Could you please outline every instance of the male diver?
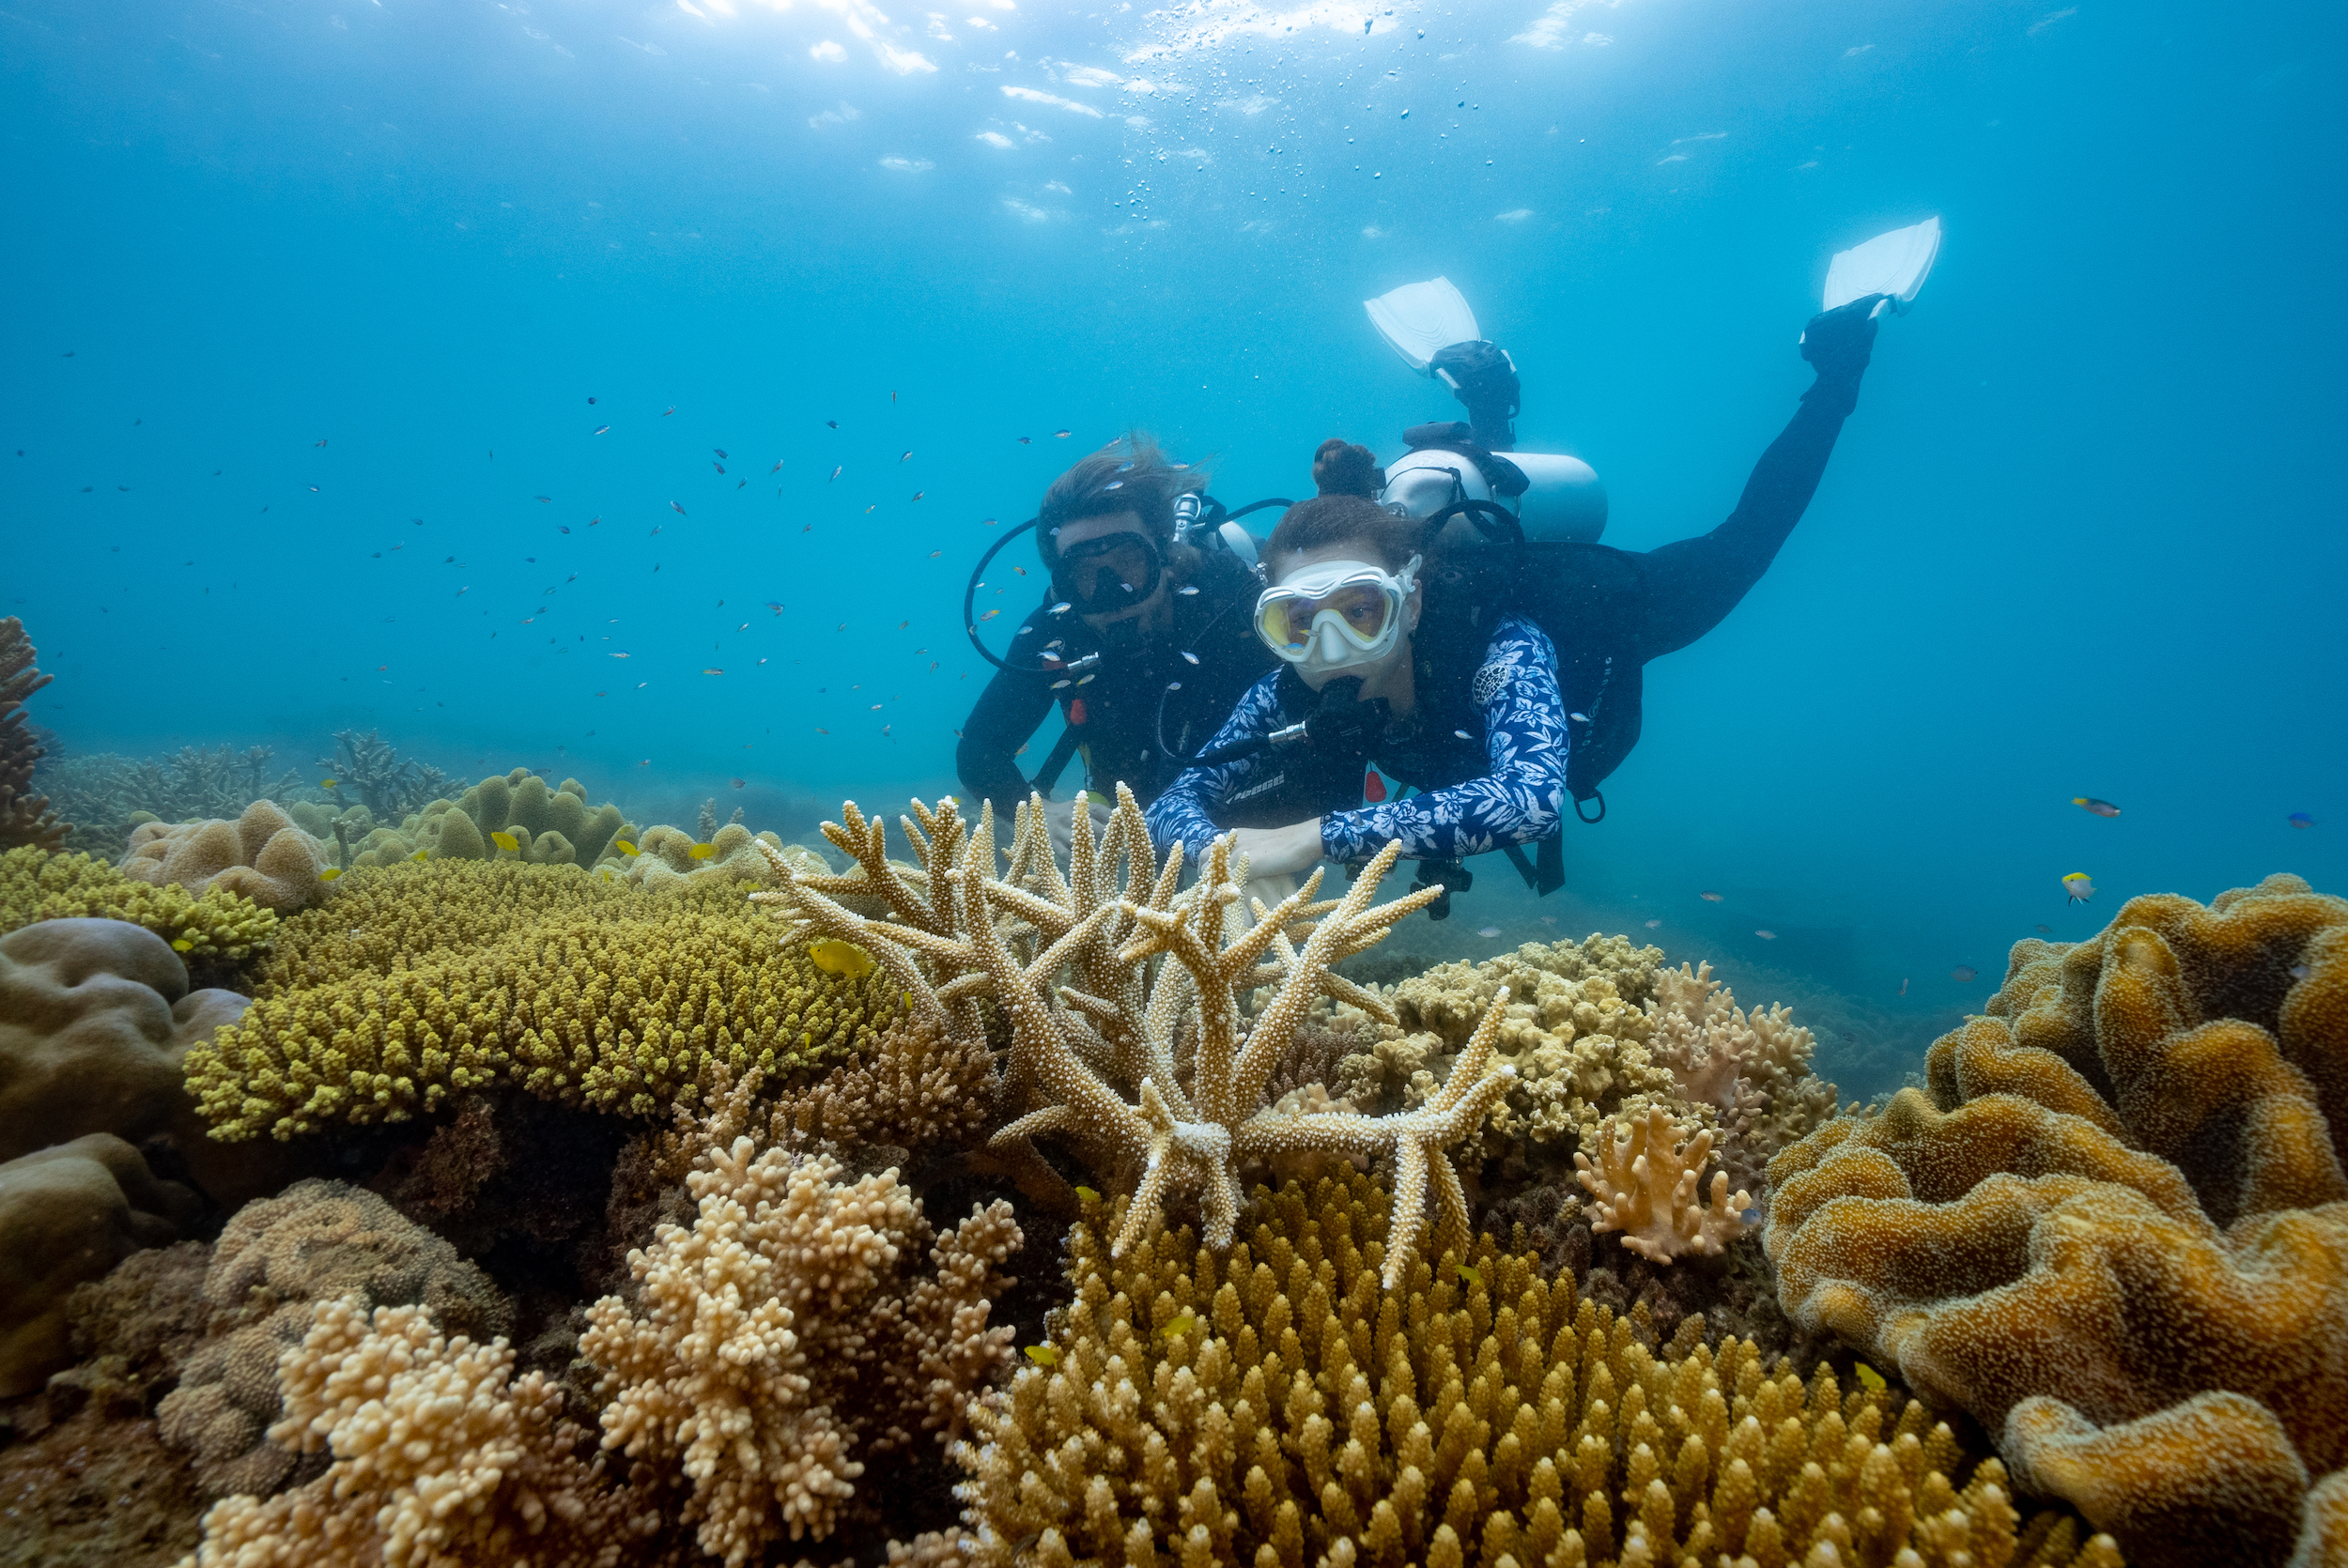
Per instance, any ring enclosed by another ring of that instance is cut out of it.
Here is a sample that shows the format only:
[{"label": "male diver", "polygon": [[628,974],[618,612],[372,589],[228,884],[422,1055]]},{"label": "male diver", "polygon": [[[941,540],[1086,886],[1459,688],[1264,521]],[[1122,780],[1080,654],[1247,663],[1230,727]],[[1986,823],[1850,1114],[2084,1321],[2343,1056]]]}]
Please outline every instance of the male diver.
[{"label": "male diver", "polygon": [[[1168,461],[1147,437],[1135,436],[1079,460],[1049,486],[1033,524],[1039,554],[1052,580],[1049,597],[1021,625],[962,730],[956,769],[972,806],[986,798],[1005,816],[1034,789],[1049,795],[1072,755],[1081,755],[1094,807],[1105,805],[1121,781],[1145,804],[1153,801],[1250,684],[1276,662],[1248,621],[1258,590],[1251,541],[1203,498],[1203,476]],[[1030,779],[1015,760],[1057,701],[1066,723],[1059,745]],[[1071,804],[1051,803],[1056,833],[1064,834]]]},{"label": "male diver", "polygon": [[[1883,294],[1869,294],[1812,318],[1800,348],[1817,374],[1791,422],[1760,458],[1733,514],[1712,532],[1638,554],[1569,539],[1528,543],[1515,518],[1490,500],[1461,500],[1421,518],[1373,499],[1393,489],[1366,450],[1324,442],[1314,467],[1323,493],[1289,510],[1263,551],[1266,582],[1248,624],[1279,666],[1250,687],[1209,746],[1149,808],[1151,834],[1161,852],[1179,840],[1197,855],[1216,834],[1235,827],[1257,877],[1295,874],[1324,858],[1357,867],[1393,839],[1421,864],[1419,885],[1469,886],[1460,857],[1504,849],[1541,893],[1563,884],[1558,838],[1566,799],[1604,801],[1596,787],[1637,740],[1643,664],[1691,643],[1720,622],[1761,576],[1810,502],[1869,361]],[[1539,867],[1524,858],[1524,845],[1539,846]]]}]

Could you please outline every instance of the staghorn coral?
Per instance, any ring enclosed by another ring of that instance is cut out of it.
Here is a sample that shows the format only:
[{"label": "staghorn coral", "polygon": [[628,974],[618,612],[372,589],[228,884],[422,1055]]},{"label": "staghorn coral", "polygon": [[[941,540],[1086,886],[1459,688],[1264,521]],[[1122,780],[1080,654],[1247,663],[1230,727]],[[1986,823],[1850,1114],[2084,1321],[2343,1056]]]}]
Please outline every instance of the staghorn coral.
[{"label": "staghorn coral", "polygon": [[25,634],[20,618],[0,619],[0,850],[28,846],[52,851],[60,848],[72,824],[59,820],[46,797],[32,791],[35,766],[45,751],[27,726],[23,701],[54,679],[33,667],[37,653]]},{"label": "staghorn coral", "polygon": [[259,745],[240,751],[226,744],[213,747],[184,746],[173,755],[133,759],[108,752],[44,760],[38,776],[40,783],[76,824],[64,842],[67,849],[96,853],[118,853],[134,828],[147,822],[183,822],[210,818],[235,818],[256,800],[272,799],[287,808],[332,792],[320,790],[295,768],[270,776],[271,748]]},{"label": "staghorn coral", "polygon": [[1386,1197],[1367,1177],[1351,1174],[1255,1193],[1246,1238],[1221,1259],[1189,1230],[1154,1230],[1120,1261],[1102,1243],[1124,1220],[1128,1203],[1090,1204],[1067,1242],[1074,1299],[1008,1391],[979,1407],[961,1461],[969,1558],[981,1565],[1099,1563],[1425,1564],[1851,1564],[2002,1568],[2010,1564],[2117,1564],[2109,1541],[2080,1543],[2075,1520],[2017,1514],[1997,1460],[1971,1461],[1950,1428],[1894,1390],[1843,1392],[1831,1370],[1769,1373],[1750,1340],[1707,1346],[1693,1314],[1659,1355],[1642,1314],[1619,1318],[1484,1236],[1470,1253],[1413,1262],[1400,1291],[1383,1290]]},{"label": "staghorn coral", "polygon": [[438,1237],[401,1216],[378,1196],[339,1182],[311,1178],[239,1210],[220,1236],[205,1270],[201,1295],[210,1310],[203,1342],[185,1357],[178,1387],[163,1398],[157,1412],[164,1441],[189,1453],[194,1472],[211,1496],[272,1493],[291,1475],[300,1446],[264,1440],[281,1413],[275,1375],[281,1357],[308,1332],[316,1305],[349,1297],[361,1310],[379,1305],[423,1305],[443,1324],[479,1336],[505,1331],[511,1310],[484,1274]]},{"label": "staghorn coral", "polygon": [[461,779],[453,779],[435,767],[409,759],[402,760],[376,729],[362,734],[353,728],[335,731],[335,756],[318,759],[318,765],[331,773],[343,799],[360,801],[376,817],[397,818],[447,792],[465,788]]},{"label": "staghorn coral", "polygon": [[[455,799],[432,799],[394,827],[386,823],[364,834],[352,863],[362,866],[391,866],[422,853],[428,859],[495,859],[509,855],[534,864],[593,866],[617,837],[630,833],[617,806],[589,807],[584,786],[572,778],[553,786],[522,767],[486,778]],[[517,840],[518,848],[508,852],[495,845],[491,835],[504,831]]]},{"label": "staghorn coral", "polygon": [[[976,998],[982,991],[1012,1022],[1004,1095],[1022,1114],[994,1135],[997,1147],[1053,1133],[1078,1143],[1097,1169],[1132,1173],[1139,1182],[1120,1248],[1175,1194],[1197,1191],[1211,1246],[1229,1245],[1245,1165],[1312,1154],[1386,1156],[1394,1160],[1397,1246],[1388,1268],[1398,1271],[1425,1223],[1430,1186],[1438,1211],[1437,1244],[1464,1244],[1469,1223],[1465,1193],[1444,1150],[1475,1127],[1508,1083],[1509,1068],[1488,1071],[1506,992],[1501,992],[1444,1084],[1421,1108],[1383,1117],[1265,1101],[1265,1089],[1314,1005],[1325,995],[1392,1022],[1378,995],[1331,972],[1333,963],[1379,943],[1393,924],[1437,895],[1432,887],[1373,909],[1369,901],[1398,853],[1392,844],[1357,874],[1343,899],[1314,902],[1321,873],[1234,936],[1245,871],[1228,836],[1212,845],[1197,884],[1180,893],[1181,850],[1157,864],[1137,805],[1120,786],[1119,806],[1097,835],[1089,818],[1074,829],[1067,875],[1056,864],[1040,794],[1021,808],[1005,876],[990,876],[996,857],[992,807],[966,836],[952,800],[902,822],[927,871],[919,890],[889,868],[881,825],[844,805],[845,824],[825,823],[826,837],[859,862],[863,879],[804,874],[769,848],[783,890],[751,895],[786,912],[795,937],[812,932],[864,945],[907,992],[917,1014],[968,1041],[984,1034]],[[865,919],[833,899],[842,891],[882,897],[892,918]],[[1243,1029],[1240,998],[1269,986],[1271,1001]]]},{"label": "staghorn coral", "polygon": [[186,1187],[155,1178],[138,1150],[116,1136],[98,1131],[0,1162],[0,1398],[12,1398],[37,1389],[50,1374],[72,1362],[66,1307],[75,1286],[101,1277],[133,1252],[177,1241],[196,1217],[201,1205]]},{"label": "staghorn coral", "polygon": [[642,1116],[692,1098],[710,1065],[785,1072],[851,1053],[899,1013],[902,994],[881,973],[853,980],[821,972],[799,946],[776,946],[772,929],[727,887],[641,893],[611,885],[575,867],[454,860],[348,872],[329,907],[285,923],[246,1018],[188,1058],[189,1084],[218,1138],[290,1137],[333,1123],[396,1121],[435,1109],[452,1093],[513,1084],[548,1099]]},{"label": "staghorn coral", "polygon": [[125,877],[157,886],[178,884],[197,895],[220,887],[283,914],[312,907],[324,899],[328,884],[319,878],[329,864],[323,845],[296,825],[273,801],[255,801],[234,822],[219,819],[171,825],[153,821],[134,828],[120,870]]},{"label": "staghorn coral", "polygon": [[1716,1255],[1753,1222],[1746,1217],[1753,1198],[1742,1190],[1730,1196],[1726,1171],[1714,1173],[1707,1203],[1699,1189],[1701,1172],[1710,1154],[1714,1133],[1707,1128],[1690,1136],[1677,1120],[1659,1105],[1643,1116],[1609,1118],[1596,1128],[1599,1160],[1576,1153],[1577,1180],[1593,1197],[1594,1233],[1621,1232],[1625,1246],[1653,1263],[1667,1265],[1681,1255]]},{"label": "staghorn coral", "polygon": [[159,887],[124,877],[106,861],[85,853],[54,853],[28,846],[0,853],[0,933],[44,920],[87,917],[127,921],[155,932],[191,961],[219,961],[240,962],[273,944],[278,915],[226,887],[213,886],[197,898],[177,884]]},{"label": "staghorn coral", "polygon": [[266,1188],[269,1162],[213,1143],[183,1083],[184,1056],[242,1013],[248,999],[222,990],[190,990],[187,968],[161,937],[138,926],[114,920],[64,919],[40,922],[0,937],[0,1161],[92,1132],[110,1132],[129,1141],[167,1140],[186,1176],[216,1201],[234,1202]]},{"label": "staghorn coral", "polygon": [[513,1564],[537,1568],[613,1568],[631,1541],[652,1533],[657,1523],[632,1512],[629,1498],[573,1453],[581,1433],[561,1417],[562,1393],[536,1372],[513,1378],[513,1352],[502,1337],[484,1345],[438,1332],[427,1309],[410,1305],[366,1309],[356,1297],[317,1303],[305,1333],[275,1367],[285,1415],[270,1430],[271,1439],[310,1452],[332,1451],[332,1464],[317,1480],[266,1500],[247,1494],[226,1498],[206,1514],[203,1543],[180,1568],[330,1568],[376,1561],[393,1568],[449,1568]]},{"label": "staghorn coral", "polygon": [[691,1226],[661,1225],[652,1247],[630,1253],[638,1305],[607,1296],[590,1308],[579,1352],[602,1374],[604,1447],[681,1466],[694,1491],[688,1510],[703,1549],[736,1568],[780,1538],[827,1537],[840,1524],[870,1463],[912,1448],[916,1430],[958,1437],[967,1402],[1009,1365],[1011,1330],[988,1328],[989,1300],[1005,1284],[997,1269],[1022,1239],[1006,1203],[981,1208],[936,1241],[928,1276],[909,1267],[929,1238],[919,1202],[891,1171],[847,1182],[836,1161],[759,1143],[741,1132],[757,1083],[752,1074],[699,1130],[700,1153],[687,1182],[699,1211]]},{"label": "staghorn coral", "polygon": [[2333,1130],[2348,1114],[2348,901],[2315,895],[2297,878],[2277,877],[2200,905],[2174,895],[2130,899],[2102,934],[2081,945],[2019,942],[1990,1011],[1934,1044],[1926,1065],[1930,1093],[1906,1089],[1878,1115],[1832,1121],[1772,1161],[1773,1210],[1765,1239],[1789,1315],[1863,1347],[1929,1396],[1963,1406],[1997,1434],[2019,1481],[2072,1501],[2147,1563],[2284,1559],[2303,1533],[2321,1545],[2348,1462],[2348,1194]]}]

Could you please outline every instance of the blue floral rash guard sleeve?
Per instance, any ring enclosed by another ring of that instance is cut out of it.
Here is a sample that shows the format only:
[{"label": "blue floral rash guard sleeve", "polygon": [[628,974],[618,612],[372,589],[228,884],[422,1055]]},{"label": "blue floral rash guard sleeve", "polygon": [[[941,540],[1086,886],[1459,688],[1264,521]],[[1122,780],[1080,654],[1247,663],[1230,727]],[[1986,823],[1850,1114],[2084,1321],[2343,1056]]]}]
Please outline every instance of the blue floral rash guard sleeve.
[{"label": "blue floral rash guard sleeve", "polygon": [[[1490,771],[1476,778],[1376,805],[1322,812],[1323,854],[1342,864],[1360,864],[1397,839],[1406,858],[1451,860],[1544,838],[1557,827],[1564,800],[1568,742],[1553,645],[1545,633],[1525,618],[1511,616],[1501,621],[1472,680],[1471,697],[1483,720]],[[1273,758],[1262,753],[1217,767],[1188,769],[1149,810],[1148,821],[1159,851],[1181,839],[1194,858],[1219,831],[1213,823],[1225,804],[1247,793]],[[1275,671],[1251,687],[1211,744],[1217,747],[1267,731],[1279,724]]]}]

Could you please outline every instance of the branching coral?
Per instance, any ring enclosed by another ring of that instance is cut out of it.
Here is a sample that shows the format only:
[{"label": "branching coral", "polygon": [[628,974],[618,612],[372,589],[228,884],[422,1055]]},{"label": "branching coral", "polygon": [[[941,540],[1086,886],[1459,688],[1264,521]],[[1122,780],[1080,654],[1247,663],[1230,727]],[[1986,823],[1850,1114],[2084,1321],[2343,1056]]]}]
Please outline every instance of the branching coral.
[{"label": "branching coral", "polygon": [[204,1542],[180,1568],[334,1568],[366,1561],[399,1568],[520,1565],[532,1568],[610,1568],[630,1541],[657,1523],[631,1515],[626,1494],[605,1484],[598,1469],[573,1457],[579,1431],[561,1419],[561,1393],[537,1372],[512,1378],[513,1353],[502,1338],[484,1345],[437,1332],[429,1312],[414,1305],[366,1309],[355,1297],[320,1303],[305,1333],[275,1369],[286,1412],[270,1436],[304,1451],[331,1450],[333,1462],[322,1477],[273,1499],[230,1496],[206,1514]]},{"label": "branching coral", "polygon": [[448,1243],[394,1211],[379,1196],[338,1182],[311,1179],[239,1209],[222,1233],[204,1275],[203,1295],[211,1311],[204,1343],[189,1357],[178,1388],[164,1397],[158,1411],[164,1439],[190,1453],[198,1477],[211,1495],[270,1494],[284,1482],[301,1445],[268,1443],[264,1436],[280,1415],[276,1373],[281,1356],[309,1332],[315,1305],[349,1297],[361,1311],[378,1305],[423,1305],[443,1325],[479,1336],[504,1331],[511,1311],[478,1268],[459,1258]]},{"label": "branching coral", "polygon": [[1714,1255],[1750,1225],[1751,1194],[1741,1190],[1730,1197],[1726,1171],[1714,1174],[1707,1201],[1700,1191],[1701,1173],[1710,1154],[1714,1135],[1708,1128],[1691,1135],[1665,1110],[1655,1106],[1643,1117],[1609,1118],[1597,1128],[1598,1161],[1577,1152],[1578,1182],[1591,1194],[1595,1233],[1621,1232],[1624,1245],[1652,1262],[1667,1265],[1682,1254]]},{"label": "branching coral", "polygon": [[234,819],[257,799],[272,799],[288,807],[320,794],[330,795],[292,767],[271,776],[272,748],[257,745],[242,751],[225,744],[214,747],[184,746],[172,755],[135,759],[110,753],[70,755],[43,761],[39,780],[76,824],[67,838],[66,848],[91,853],[119,855],[130,833],[146,822],[181,822],[210,818]]},{"label": "branching coral", "polygon": [[1188,1229],[1154,1231],[1119,1261],[1102,1243],[1127,1206],[1090,1204],[1067,1243],[1074,1300],[1012,1388],[976,1411],[974,1439],[960,1450],[971,1555],[981,1565],[1104,1563],[1404,1564],[1792,1563],[2006,1568],[2009,1564],[2116,1564],[2109,1541],[2079,1542],[2073,1520],[2018,1516],[1997,1460],[1972,1466],[1951,1429],[1892,1390],[1842,1391],[1831,1371],[1769,1374],[1751,1341],[1707,1346],[1694,1315],[1659,1356],[1636,1318],[1618,1318],[1484,1236],[1470,1253],[1413,1262],[1400,1292],[1383,1289],[1386,1199],[1367,1176],[1347,1176],[1256,1194],[1244,1240],[1221,1259]]},{"label": "branching coral", "polygon": [[120,870],[125,877],[158,886],[177,884],[196,895],[220,887],[283,914],[308,908],[323,900],[328,884],[319,879],[330,864],[323,844],[301,829],[270,800],[255,801],[234,822],[218,819],[173,825],[152,821],[133,829]]},{"label": "branching coral", "polygon": [[362,801],[376,816],[394,819],[447,792],[464,788],[462,780],[453,780],[439,769],[411,759],[403,760],[375,729],[363,735],[353,728],[335,731],[336,755],[317,760],[320,767],[330,770],[344,799]]},{"label": "branching coral", "polygon": [[65,1308],[75,1286],[99,1278],[136,1250],[175,1241],[195,1219],[201,1205],[182,1185],[156,1179],[135,1147],[102,1131],[68,1141],[0,1163],[0,1398],[13,1398],[39,1387],[48,1375],[71,1361]]},{"label": "branching coral", "polygon": [[807,1158],[740,1133],[756,1081],[741,1084],[703,1130],[704,1149],[687,1181],[699,1210],[691,1227],[661,1226],[652,1249],[630,1253],[638,1307],[610,1296],[591,1306],[579,1351],[604,1373],[604,1445],[639,1458],[678,1462],[691,1483],[702,1547],[737,1568],[781,1536],[825,1538],[837,1528],[870,1461],[909,1446],[914,1429],[956,1436],[966,1401],[1009,1365],[1009,1330],[986,1327],[990,1298],[1003,1287],[997,1268],[1021,1242],[1007,1204],[980,1209],[935,1243],[933,1275],[918,1277],[910,1265],[928,1237],[919,1204],[891,1171],[850,1181],[828,1157]]},{"label": "branching coral", "polygon": [[2174,895],[2130,899],[2103,934],[2075,946],[2023,941],[1989,1012],[1935,1044],[1927,1063],[1931,1093],[1905,1090],[1878,1117],[1837,1119],[1776,1159],[1768,1245],[1789,1314],[1864,1347],[1929,1395],[1965,1406],[1991,1428],[2024,1483],[2073,1500],[2144,1561],[2281,1560],[2304,1529],[2314,1532],[2348,1456],[2348,1191],[2334,1138],[2348,1117],[2348,901],[2316,896],[2295,878],[2278,877],[2201,906]]},{"label": "branching coral", "polygon": [[219,1138],[289,1137],[333,1123],[395,1121],[435,1108],[451,1093],[513,1084],[541,1097],[642,1116],[694,1097],[713,1064],[779,1074],[850,1053],[899,1013],[902,993],[883,975],[848,978],[820,971],[801,946],[777,947],[772,929],[727,888],[641,893],[605,884],[579,868],[456,860],[348,872],[328,907],[286,922],[246,1018],[188,1058],[189,1084]]},{"label": "branching coral", "polygon": [[1836,1110],[1836,1090],[1809,1070],[1815,1041],[1810,1030],[1796,1023],[1783,1005],[1748,1011],[1737,1006],[1733,994],[1710,976],[1708,962],[1691,968],[1684,963],[1676,970],[1659,970],[1645,1006],[1652,1025],[1650,1056],[1671,1069],[1686,1102],[1708,1106],[1717,1119],[1723,1165],[1736,1185],[1759,1187],[1770,1157],[1818,1126]]},{"label": "branching coral", "polygon": [[278,915],[226,887],[214,886],[198,897],[175,884],[159,887],[124,877],[106,861],[85,853],[54,853],[27,846],[0,854],[0,933],[44,920],[87,917],[127,921],[153,931],[191,961],[241,961],[273,944]]},{"label": "branching coral", "polygon": [[33,667],[36,651],[27,638],[20,618],[0,619],[0,850],[29,846],[46,850],[59,849],[71,824],[58,820],[46,796],[33,792],[33,768],[45,752],[27,727],[23,702],[54,679]]},{"label": "branching coral", "polygon": [[[1310,1152],[1389,1157],[1395,1161],[1396,1271],[1424,1227],[1430,1185],[1440,1213],[1437,1244],[1463,1245],[1469,1223],[1465,1196],[1444,1149],[1474,1129],[1508,1081],[1508,1068],[1491,1069],[1504,991],[1444,1084],[1421,1108],[1383,1117],[1265,1103],[1266,1087],[1313,1006],[1325,994],[1393,1021],[1380,997],[1331,972],[1331,965],[1379,942],[1393,924],[1435,896],[1431,888],[1373,909],[1370,900],[1398,855],[1392,845],[1359,873],[1343,899],[1315,902],[1320,875],[1235,935],[1244,870],[1227,837],[1212,846],[1196,886],[1180,893],[1181,852],[1157,864],[1138,807],[1122,789],[1118,807],[1097,838],[1089,821],[1076,825],[1066,876],[1054,859],[1040,796],[1021,809],[1006,874],[996,878],[992,807],[967,835],[951,800],[904,822],[927,871],[918,891],[887,862],[881,824],[848,807],[826,835],[859,862],[862,879],[803,874],[768,850],[784,890],[752,896],[790,912],[796,935],[818,933],[866,945],[906,990],[918,1013],[966,1041],[983,1037],[976,999],[981,992],[1010,1016],[1012,1035],[1004,1092],[1019,1115],[995,1135],[998,1146],[1049,1134],[1074,1141],[1100,1169],[1135,1174],[1136,1198],[1115,1247],[1126,1246],[1174,1195],[1197,1192],[1211,1246],[1230,1244],[1243,1167]],[[835,901],[842,891],[881,897],[889,916],[869,920]],[[1269,986],[1270,1002],[1244,1025],[1241,998]]]}]

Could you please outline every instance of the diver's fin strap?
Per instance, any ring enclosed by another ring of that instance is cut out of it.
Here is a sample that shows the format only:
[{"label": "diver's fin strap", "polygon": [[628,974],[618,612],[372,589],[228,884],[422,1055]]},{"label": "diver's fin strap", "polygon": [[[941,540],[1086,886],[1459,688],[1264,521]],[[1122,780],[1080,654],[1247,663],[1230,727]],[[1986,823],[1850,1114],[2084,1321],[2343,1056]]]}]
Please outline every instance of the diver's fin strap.
[{"label": "diver's fin strap", "polygon": [[1058,779],[1081,743],[1077,726],[1071,724],[1064,729],[1033,781],[1033,789],[1049,799]]},{"label": "diver's fin strap", "polygon": [[1562,830],[1553,831],[1538,842],[1536,856],[1528,856],[1520,844],[1503,845],[1503,851],[1528,887],[1539,897],[1545,897],[1562,887],[1565,881],[1562,861]]}]

